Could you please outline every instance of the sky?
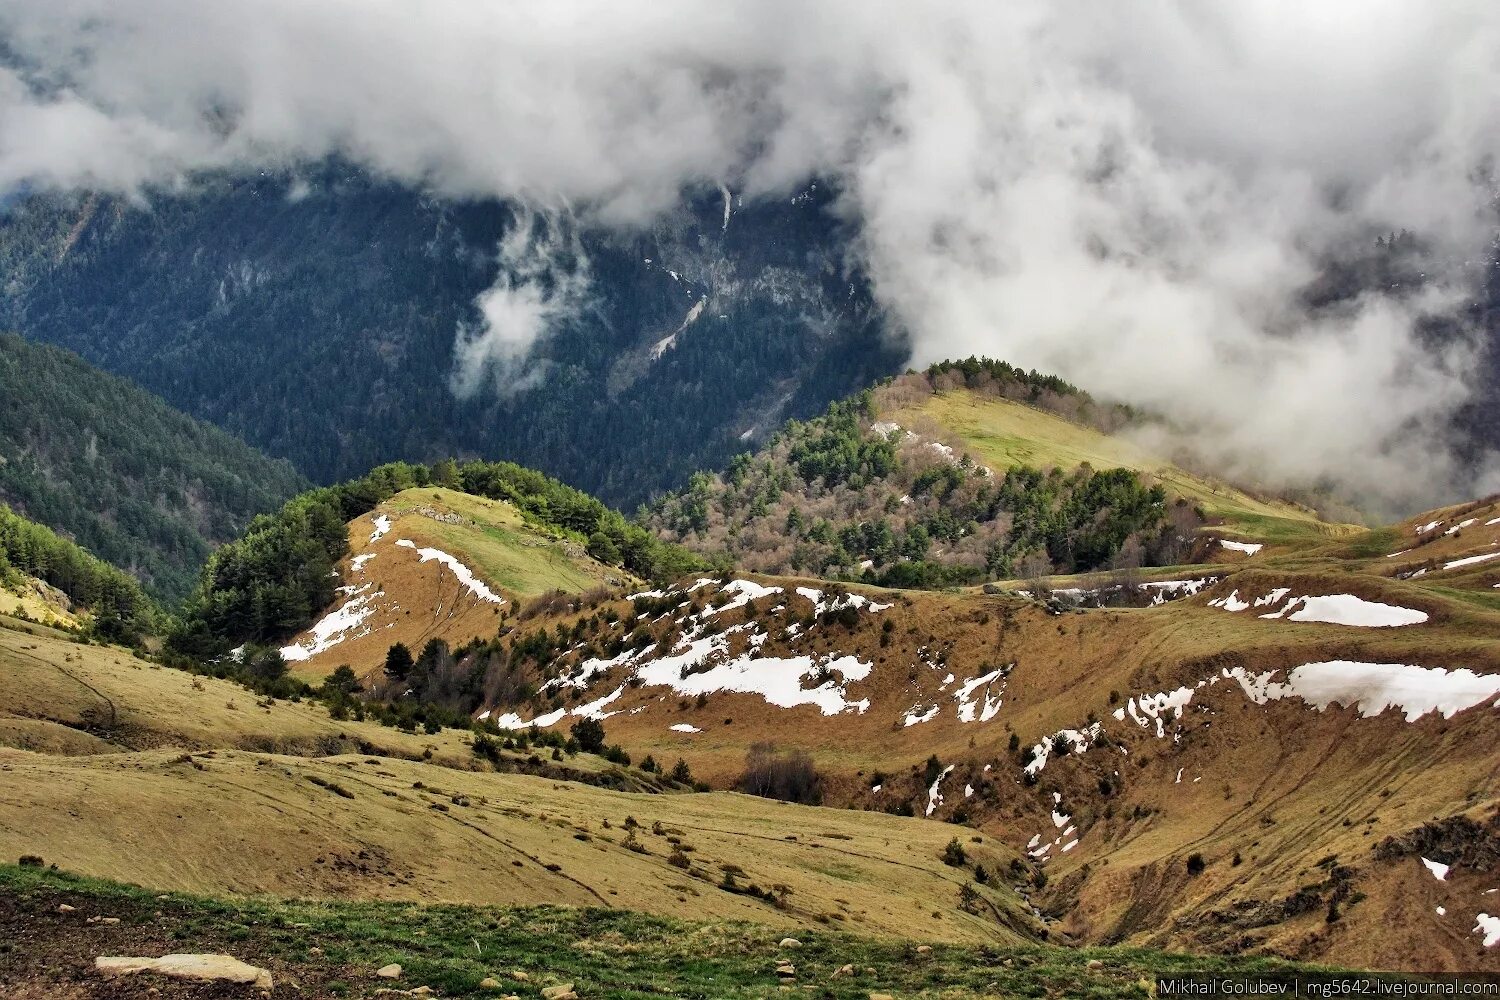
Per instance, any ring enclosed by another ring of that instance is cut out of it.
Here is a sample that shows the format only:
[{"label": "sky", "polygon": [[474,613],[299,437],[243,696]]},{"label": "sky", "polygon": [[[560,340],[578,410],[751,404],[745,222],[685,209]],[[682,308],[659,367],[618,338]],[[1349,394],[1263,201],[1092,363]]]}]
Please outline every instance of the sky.
[{"label": "sky", "polygon": [[[761,0],[512,3],[488,0],[11,0],[0,8],[0,34],[11,57],[0,67],[0,188],[109,189],[143,195],[186,185],[193,170],[283,168],[337,154],[439,194],[509,198],[521,206],[519,236],[498,249],[505,270],[479,303],[480,329],[456,331],[456,392],[477,392],[471,366],[521,359],[552,321],[586,297],[586,262],[568,250],[579,227],[638,228],[679,204],[684,193],[726,185],[742,198],[780,197],[818,178],[836,184],[878,299],[911,340],[913,365],[976,352],[1059,374],[1097,394],[1157,409],[1177,428],[1156,444],[1189,449],[1228,473],[1279,485],[1329,480],[1391,508],[1500,487],[1492,467],[1459,468],[1449,454],[1448,418],[1473,393],[1474,343],[1462,335],[1435,351],[1414,335],[1425,319],[1457,315],[1496,233],[1490,172],[1500,143],[1500,4],[1419,0],[1236,0],[1232,2]],[[1446,266],[1419,295],[1371,291],[1337,310],[1309,311],[1303,291],[1326,260],[1402,227],[1420,232]],[[533,280],[556,259],[573,262],[562,284]]]}]

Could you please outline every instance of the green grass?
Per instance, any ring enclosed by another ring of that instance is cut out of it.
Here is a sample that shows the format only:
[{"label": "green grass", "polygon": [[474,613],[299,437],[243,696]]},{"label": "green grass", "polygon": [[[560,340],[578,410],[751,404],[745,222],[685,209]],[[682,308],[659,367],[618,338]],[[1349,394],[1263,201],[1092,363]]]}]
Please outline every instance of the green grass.
[{"label": "green grass", "polygon": [[[402,988],[426,985],[449,997],[501,996],[478,985],[487,975],[502,979],[505,992],[533,998],[548,984],[571,982],[583,998],[766,997],[778,994],[775,959],[785,956],[797,965],[797,984],[813,984],[823,1000],[865,1000],[872,991],[907,996],[1071,997],[1086,1000],[1147,996],[1149,979],[1160,974],[1308,974],[1318,969],[1265,958],[1184,955],[1134,949],[936,945],[920,953],[916,943],[863,938],[837,932],[800,932],[801,949],[780,949],[780,932],[742,923],[691,923],[609,909],[459,907],[388,904],[315,904],[267,900],[221,900],[175,894],[161,896],[144,889],[42,869],[0,866],[0,895],[18,902],[21,918],[51,919],[59,902],[121,917],[126,928],[141,927],[172,939],[171,947],[187,951],[221,948],[306,985],[300,996],[370,995],[383,982],[369,978],[372,970],[392,961],[403,965]],[[4,970],[14,945],[0,948],[0,973]],[[529,975],[525,983],[509,978],[516,969]],[[844,965],[853,965],[855,974],[833,976]],[[1091,959],[1101,960],[1102,968],[1088,969]]]},{"label": "green grass", "polygon": [[466,520],[461,524],[450,524],[435,520],[420,521],[423,531],[438,541],[441,548],[463,558],[492,583],[523,598],[532,597],[555,590],[581,592],[602,585],[606,577],[625,575],[588,557],[577,542],[556,537],[538,527],[527,524],[516,509],[503,501],[490,500],[447,489],[426,488],[403,491],[390,499],[385,508],[404,513],[426,506],[456,513]]},{"label": "green grass", "polygon": [[1119,436],[1112,436],[1018,402],[979,396],[964,389],[935,394],[915,407],[900,411],[891,417],[904,424],[928,418],[961,438],[974,458],[999,472],[1019,463],[1041,468],[1074,468],[1086,462],[1097,469],[1128,468],[1157,477],[1170,493],[1198,504],[1209,515],[1221,517],[1247,536],[1276,544],[1345,533],[1350,527],[1321,522],[1310,509],[1279,499],[1257,497],[1228,484],[1189,472]]}]

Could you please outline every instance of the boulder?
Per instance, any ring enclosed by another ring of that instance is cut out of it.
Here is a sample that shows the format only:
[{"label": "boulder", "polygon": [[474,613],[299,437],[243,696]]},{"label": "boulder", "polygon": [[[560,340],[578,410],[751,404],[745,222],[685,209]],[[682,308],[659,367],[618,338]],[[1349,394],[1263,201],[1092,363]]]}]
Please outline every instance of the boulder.
[{"label": "boulder", "polygon": [[576,996],[573,983],[566,983],[543,988],[542,995],[546,1000],[573,1000]]},{"label": "boulder", "polygon": [[499,980],[493,977],[487,977],[478,984],[480,988],[485,989],[497,990],[501,988],[501,984]]},{"label": "boulder", "polygon": [[272,988],[272,977],[269,971],[240,961],[228,955],[212,954],[171,954],[158,958],[134,957],[97,957],[95,963],[96,970],[109,977],[149,972],[173,978],[205,982],[218,981],[252,985],[257,988],[268,990]]},{"label": "boulder", "polygon": [[1086,964],[1086,968],[1091,971],[1096,971],[1104,969],[1104,962],[1099,959],[1091,959]]},{"label": "boulder", "polygon": [[802,947],[802,945],[800,941],[794,938],[786,937],[781,940],[778,946],[782,948],[787,948],[794,949]]},{"label": "boulder", "polygon": [[391,963],[376,970],[375,975],[376,977],[388,979],[399,979],[402,973],[402,965],[395,963]]}]

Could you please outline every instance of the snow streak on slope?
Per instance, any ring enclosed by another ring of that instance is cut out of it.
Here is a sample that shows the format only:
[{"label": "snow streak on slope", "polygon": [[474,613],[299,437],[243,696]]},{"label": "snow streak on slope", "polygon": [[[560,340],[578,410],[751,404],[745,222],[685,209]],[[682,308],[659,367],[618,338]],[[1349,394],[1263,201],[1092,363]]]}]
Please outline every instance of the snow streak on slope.
[{"label": "snow streak on slope", "polygon": [[[814,706],[824,715],[868,711],[871,702],[849,696],[848,684],[868,678],[874,665],[855,656],[812,652],[773,656],[759,652],[769,636],[763,623],[754,620],[721,628],[717,617],[768,598],[781,610],[795,597],[811,602],[815,616],[851,608],[862,614],[877,614],[890,607],[853,593],[829,597],[813,588],[798,588],[793,596],[781,588],[738,578],[716,586],[714,580],[700,579],[690,586],[677,590],[644,591],[632,598],[668,602],[676,609],[698,600],[702,608],[677,620],[681,631],[666,649],[652,644],[638,650],[625,650],[608,659],[593,657],[583,661],[570,675],[548,681],[542,690],[586,686],[592,679],[620,668],[628,670],[627,683],[634,687],[664,687],[681,696],[733,693],[755,695],[780,708]],[[569,713],[556,710],[528,721],[510,713],[494,721],[505,727],[552,726]],[[795,641],[798,635],[788,628],[787,637]]]}]

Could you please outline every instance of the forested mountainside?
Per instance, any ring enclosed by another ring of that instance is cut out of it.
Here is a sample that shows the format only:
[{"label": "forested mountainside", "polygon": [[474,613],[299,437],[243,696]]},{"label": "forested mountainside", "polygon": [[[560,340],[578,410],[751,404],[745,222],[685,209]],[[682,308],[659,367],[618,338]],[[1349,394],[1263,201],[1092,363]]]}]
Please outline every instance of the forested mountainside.
[{"label": "forested mountainside", "polygon": [[1266,518],[1290,531],[1315,519],[1313,512],[1287,501],[1261,499],[1170,465],[1111,433],[1145,418],[1120,405],[1103,404],[1058,378],[1020,370],[1000,361],[972,358],[906,374],[833,405],[817,419],[790,423],[757,452],[737,456],[723,474],[699,472],[684,489],[655,501],[643,518],[660,536],[706,554],[727,552],[736,565],[758,572],[818,575],[905,588],[1187,562],[1200,524]]},{"label": "forested mountainside", "polygon": [[97,558],[46,527],[23,518],[0,503],[0,613],[25,612],[27,592],[55,588],[47,596],[59,595],[66,606],[57,609],[74,621],[86,621],[90,634],[111,641],[136,642],[157,625],[157,611],[134,578]]},{"label": "forested mountainside", "polygon": [[[531,275],[528,263],[500,263],[500,242],[523,224],[504,203],[443,201],[335,164],[293,176],[199,177],[190,194],[153,193],[145,205],[107,196],[22,198],[0,214],[0,323],[34,339],[63,345],[295,465],[315,482],[349,478],[391,459],[431,461],[451,455],[507,459],[540,468],[626,509],[660,489],[679,486],[694,469],[717,466],[789,417],[805,417],[900,367],[905,350],[887,335],[864,278],[845,261],[848,235],[829,210],[834,195],[819,184],[789,199],[756,202],[714,189],[667,220],[630,235],[579,230],[566,217],[537,226],[537,239],[563,242],[550,272]],[[525,286],[529,280],[560,312],[528,363],[502,386],[472,370],[467,400],[454,393],[455,340],[482,323],[475,298],[495,287]]]},{"label": "forested mountainside", "polygon": [[99,558],[130,572],[158,597],[173,600],[186,596],[213,546],[238,536],[256,514],[275,507],[307,484],[288,463],[269,458],[224,431],[179,412],[126,380],[100,372],[68,351],[3,334],[0,343],[0,500],[78,543]]}]

